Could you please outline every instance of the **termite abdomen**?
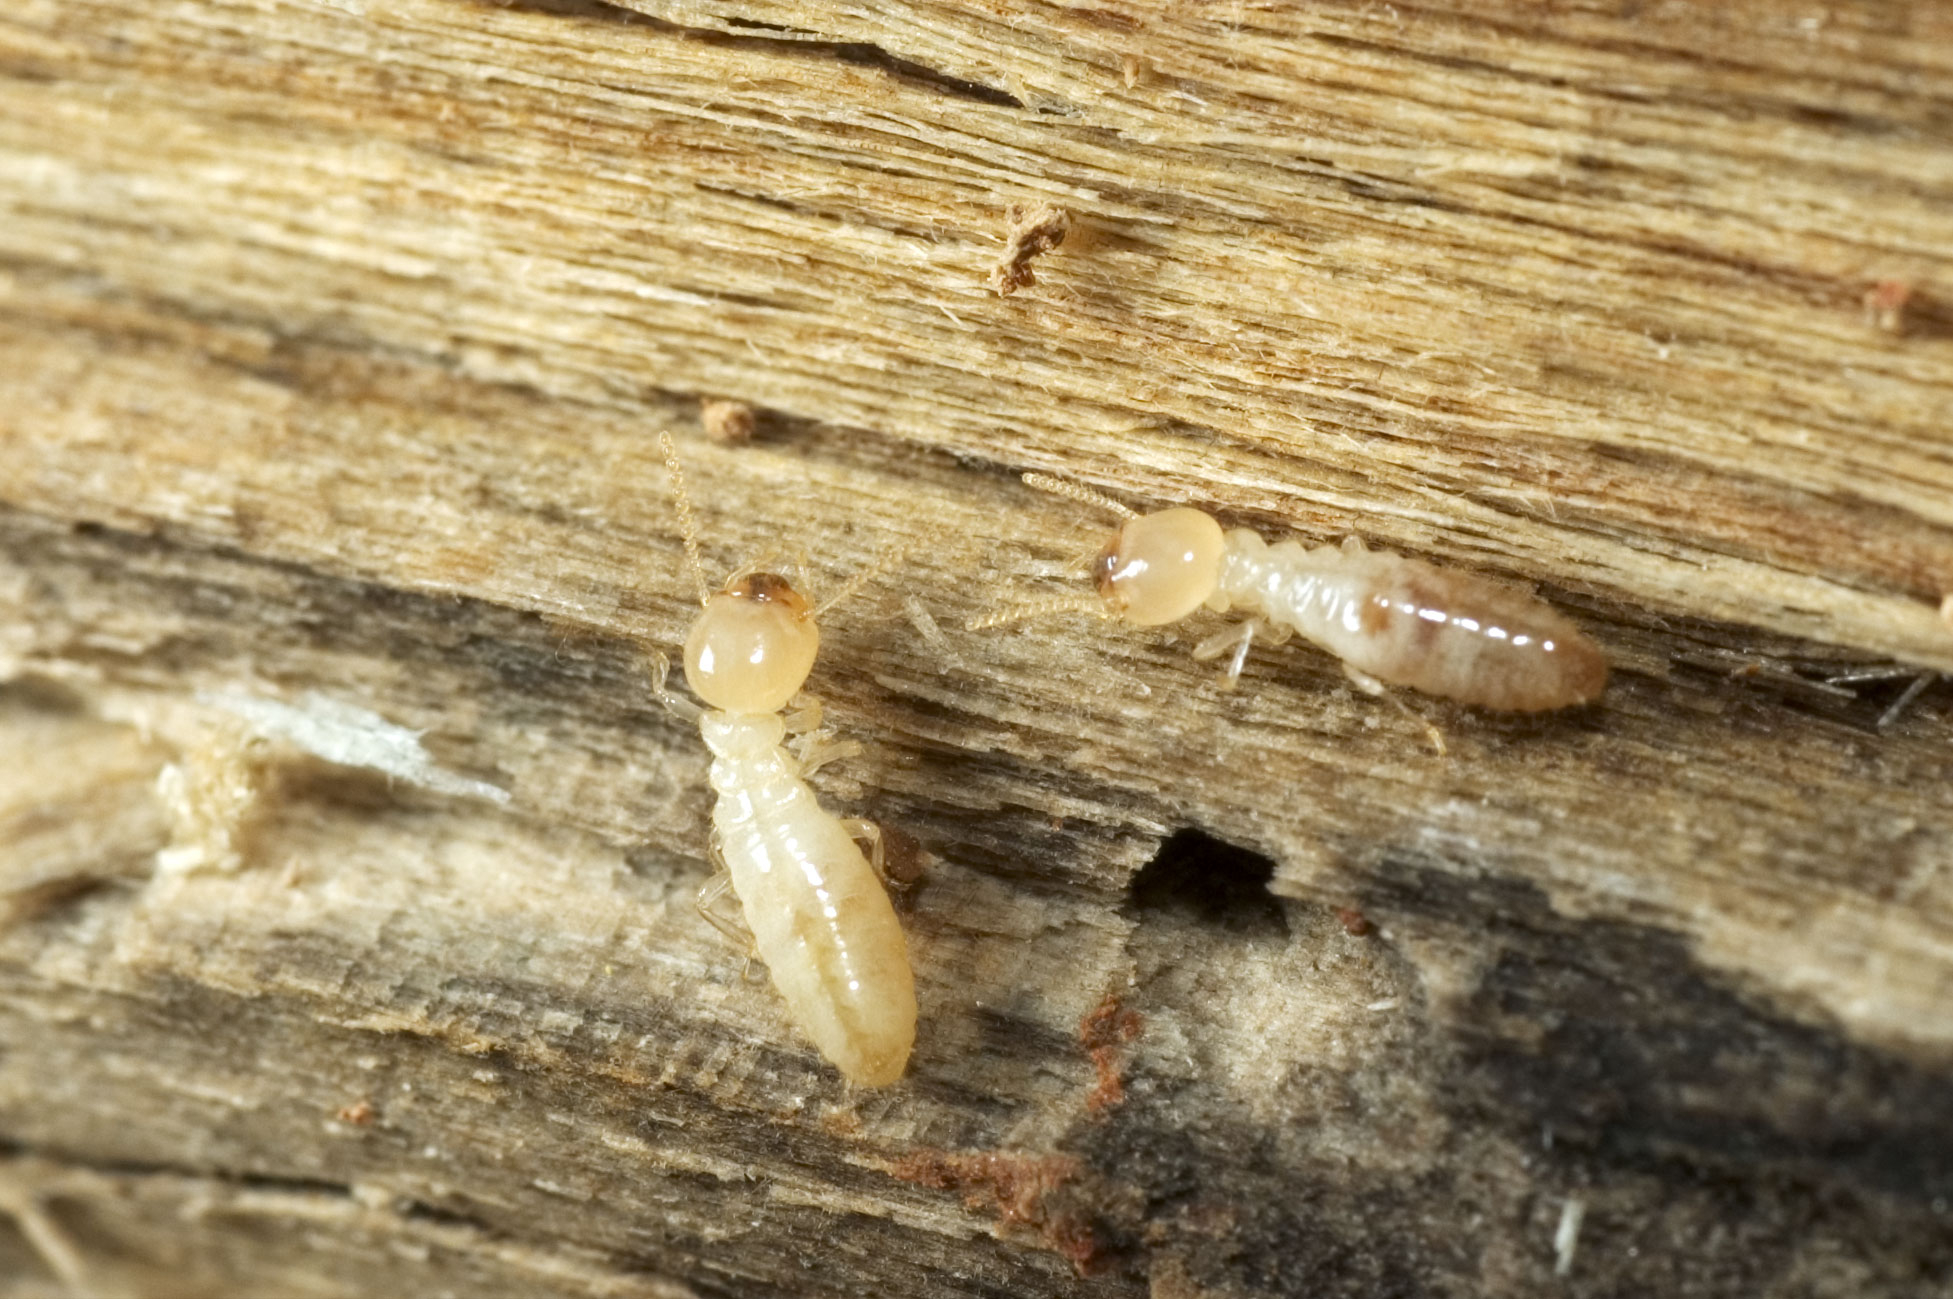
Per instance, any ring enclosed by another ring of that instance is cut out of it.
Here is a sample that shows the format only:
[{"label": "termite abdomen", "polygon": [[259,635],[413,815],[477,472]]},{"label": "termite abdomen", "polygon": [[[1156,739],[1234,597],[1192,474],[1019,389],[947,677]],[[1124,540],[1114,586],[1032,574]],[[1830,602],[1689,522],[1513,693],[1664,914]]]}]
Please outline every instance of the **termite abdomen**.
[{"label": "termite abdomen", "polygon": [[1418,560],[1377,556],[1390,562],[1378,564],[1357,595],[1354,611],[1361,635],[1336,648],[1351,666],[1384,682],[1486,708],[1519,711],[1550,710],[1589,702],[1602,694],[1608,675],[1607,662],[1597,646],[1556,610],[1527,593],[1473,575],[1443,570]]}]

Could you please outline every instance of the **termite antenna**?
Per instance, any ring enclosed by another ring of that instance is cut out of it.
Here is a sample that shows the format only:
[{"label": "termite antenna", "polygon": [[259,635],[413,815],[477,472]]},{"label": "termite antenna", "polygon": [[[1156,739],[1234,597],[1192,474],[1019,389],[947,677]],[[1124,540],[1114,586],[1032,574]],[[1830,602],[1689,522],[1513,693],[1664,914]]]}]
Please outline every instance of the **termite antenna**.
[{"label": "termite antenna", "polygon": [[1059,613],[1086,613],[1105,620],[1112,617],[1102,598],[1094,594],[1075,593],[1031,597],[1018,600],[966,622],[966,630],[980,631]]},{"label": "termite antenna", "polygon": [[694,577],[702,607],[710,600],[711,590],[703,568],[697,526],[676,448],[669,430],[660,433],[660,444],[666,465],[671,478],[681,532],[689,566]]},{"label": "termite antenna", "polygon": [[1022,475],[1022,482],[1034,489],[1064,497],[1111,512],[1127,520],[1140,517],[1137,511],[1110,496],[1085,486],[1037,472],[1028,472]]},{"label": "termite antenna", "polygon": [[812,616],[817,619],[835,606],[857,593],[869,583],[889,571],[909,555],[918,543],[903,542],[892,546],[852,576],[835,592],[816,606]]}]

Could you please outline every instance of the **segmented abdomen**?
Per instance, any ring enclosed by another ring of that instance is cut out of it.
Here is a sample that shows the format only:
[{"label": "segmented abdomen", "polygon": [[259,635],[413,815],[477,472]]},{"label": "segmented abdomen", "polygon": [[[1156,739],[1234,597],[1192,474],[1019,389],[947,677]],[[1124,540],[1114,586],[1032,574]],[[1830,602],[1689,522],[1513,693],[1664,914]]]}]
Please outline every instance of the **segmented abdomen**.
[{"label": "segmented abdomen", "polygon": [[1595,699],[1605,685],[1608,666],[1598,647],[1561,614],[1528,593],[1477,576],[1386,553],[1325,546],[1309,550],[1293,539],[1270,546],[1250,531],[1228,533],[1220,592],[1228,603],[1245,606],[1339,656],[1348,665],[1381,681],[1487,708],[1530,711],[1563,707]]},{"label": "segmented abdomen", "polygon": [[760,955],[796,1024],[850,1081],[866,1085],[890,1084],[902,1076],[914,1039],[917,1010],[905,939],[889,898],[863,854],[840,821],[821,808],[788,754],[777,749],[758,759],[714,762],[713,785],[720,791],[713,818],[718,844]]}]

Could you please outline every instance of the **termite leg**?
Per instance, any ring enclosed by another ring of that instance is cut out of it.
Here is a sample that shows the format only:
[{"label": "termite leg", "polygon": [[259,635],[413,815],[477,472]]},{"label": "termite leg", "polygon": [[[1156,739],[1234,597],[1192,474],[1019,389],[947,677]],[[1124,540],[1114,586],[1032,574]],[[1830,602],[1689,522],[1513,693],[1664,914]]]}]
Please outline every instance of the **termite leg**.
[{"label": "termite leg", "polygon": [[885,888],[892,887],[885,870],[885,855],[882,829],[876,822],[863,818],[848,818],[841,822],[851,838],[864,845],[872,869]]},{"label": "termite leg", "polygon": [[1341,548],[1345,554],[1367,554],[1368,548],[1358,535],[1352,533],[1344,538],[1341,544]]},{"label": "termite leg", "polygon": [[822,767],[830,763],[859,755],[863,747],[854,740],[837,740],[832,731],[823,727],[824,711],[820,699],[804,692],[795,699],[796,708],[783,718],[785,729],[796,738],[793,747],[795,758],[800,764],[801,779],[809,778]]},{"label": "termite leg", "polygon": [[766,976],[754,979],[753,968],[759,954],[756,939],[741,916],[729,916],[716,909],[725,897],[731,894],[731,878],[719,857],[716,843],[713,848],[714,859],[719,862],[719,870],[700,890],[695,903],[700,915],[732,943],[745,949],[740,976],[742,982],[762,982]]},{"label": "termite leg", "polygon": [[852,740],[837,740],[828,732],[816,732],[804,736],[796,747],[796,756],[800,763],[800,775],[802,779],[809,779],[822,768],[830,763],[858,756],[863,750],[859,742]]},{"label": "termite leg", "polygon": [[1383,697],[1387,692],[1387,687],[1382,681],[1344,662],[1342,666],[1346,678],[1359,690],[1374,697]]},{"label": "termite leg", "polygon": [[824,717],[824,706],[818,697],[803,691],[792,702],[792,711],[786,713],[782,719],[786,731],[792,735],[808,735],[821,730]]},{"label": "termite leg", "polygon": [[1420,726],[1424,731],[1426,738],[1439,758],[1448,758],[1448,749],[1441,730],[1433,722],[1419,714],[1395,695],[1390,695],[1390,699],[1408,718]]},{"label": "termite leg", "polygon": [[755,950],[753,936],[739,913],[727,914],[722,907],[723,900],[732,895],[732,881],[715,840],[710,851],[717,870],[699,890],[695,900],[695,906],[700,916],[732,942],[748,949],[749,953]]},{"label": "termite leg", "polygon": [[1409,719],[1423,729],[1427,740],[1439,757],[1448,757],[1448,749],[1440,729],[1427,718],[1423,717],[1408,705],[1382,681],[1347,664],[1343,663],[1343,670],[1347,678],[1361,691],[1372,696],[1387,699]]},{"label": "termite leg", "polygon": [[1265,630],[1258,619],[1250,618],[1207,639],[1195,647],[1192,655],[1198,660],[1207,660],[1232,650],[1228,665],[1223,675],[1223,689],[1234,690],[1244,668],[1247,655],[1257,634]]},{"label": "termite leg", "polygon": [[680,720],[692,725],[697,725],[705,712],[696,703],[671,693],[668,687],[670,659],[663,652],[653,652],[650,665],[651,687],[654,695],[667,710]]},{"label": "termite leg", "polygon": [[1244,668],[1246,659],[1260,625],[1256,620],[1251,619],[1246,622],[1237,647],[1229,662],[1226,674],[1226,688],[1231,690],[1237,686],[1239,678]]},{"label": "termite leg", "polygon": [[738,895],[732,892],[732,871],[727,870],[727,859],[719,847],[719,836],[714,833],[709,846],[713,860],[713,876],[699,887],[699,895],[693,900],[705,922],[726,936],[728,941],[746,949],[746,963],[740,967],[740,979],[745,979],[752,969],[752,959],[760,954],[760,943],[755,941],[743,911],[724,908],[727,898],[738,903]]}]

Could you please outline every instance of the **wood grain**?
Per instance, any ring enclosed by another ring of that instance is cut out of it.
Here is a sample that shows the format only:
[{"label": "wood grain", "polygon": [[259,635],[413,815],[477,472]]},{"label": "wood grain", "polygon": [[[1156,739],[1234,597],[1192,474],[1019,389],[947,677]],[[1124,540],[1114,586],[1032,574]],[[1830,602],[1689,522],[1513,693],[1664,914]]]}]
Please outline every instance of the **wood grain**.
[{"label": "wood grain", "polygon": [[[798,3],[98,3],[21,0],[0,17],[0,680],[0,1294],[1244,1295],[1937,1295],[1953,1284],[1953,714],[1942,682],[1887,721],[1910,671],[1953,670],[1953,437],[1953,21],[1928,4],[815,6]],[[914,547],[896,571],[832,613],[812,685],[864,755],[821,774],[824,798],[914,838],[923,878],[903,900],[924,1017],[909,1080],[885,1092],[847,1092],[690,905],[706,873],[704,751],[648,694],[646,655],[678,643],[694,604],[655,434],[677,429],[715,570],[773,550],[830,588],[895,544]],[[963,623],[1098,545],[1102,522],[1015,482],[1029,468],[1311,539],[1341,535],[1531,583],[1600,639],[1618,671],[1599,706],[1528,721],[1361,695],[1306,646],[1259,651],[1231,694],[1186,653],[1213,626],[1135,632],[1080,619],[974,636]],[[505,807],[265,747],[232,869],[184,869],[166,770],[229,762],[239,693],[296,703],[312,692],[414,730],[440,768],[508,792]],[[1070,232],[1007,297],[992,287],[1014,206],[1068,211]],[[705,437],[702,399],[750,405],[751,443]],[[1582,1207],[1576,1253],[1554,1245],[1568,1202]]]}]

